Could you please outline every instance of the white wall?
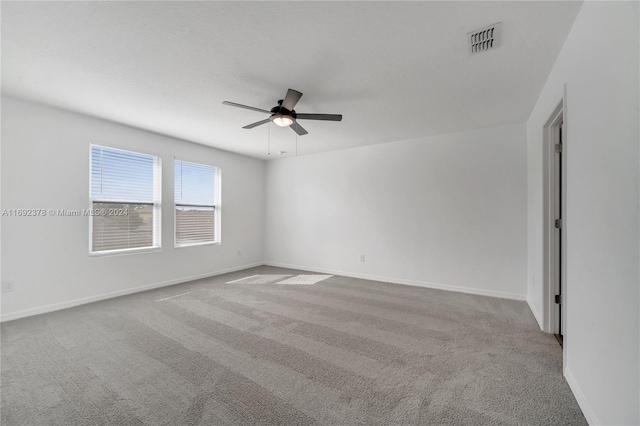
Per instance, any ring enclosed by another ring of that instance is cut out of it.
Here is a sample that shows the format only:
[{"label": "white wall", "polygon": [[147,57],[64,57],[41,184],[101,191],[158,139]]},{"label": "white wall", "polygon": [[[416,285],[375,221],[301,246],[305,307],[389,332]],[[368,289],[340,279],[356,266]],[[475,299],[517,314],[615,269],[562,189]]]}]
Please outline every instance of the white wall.
[{"label": "white wall", "polygon": [[[2,294],[2,320],[11,319],[172,282],[178,282],[262,263],[264,242],[263,191],[264,162],[112,123],[22,101],[2,97],[2,208],[84,209],[89,207],[89,145],[92,140],[157,154],[163,159],[162,250],[158,252],[113,256],[89,257],[88,252],[89,227],[87,217],[53,217],[31,218],[2,217],[2,280],[15,280],[16,291]],[[174,249],[173,244],[173,155],[189,160],[213,164],[222,168],[222,245]]]},{"label": "white wall", "polygon": [[[266,169],[266,259],[268,263],[418,285],[423,285],[510,298],[524,299],[526,291],[526,136],[524,123],[519,124],[304,156],[270,161]],[[365,254],[365,262],[360,262],[360,254]]]},{"label": "white wall", "polygon": [[527,124],[528,164],[528,301],[539,316],[543,312],[542,283],[542,195],[542,128],[563,94],[563,84],[566,83],[567,97],[565,151],[567,186],[565,224],[567,250],[566,269],[566,300],[565,375],[589,421],[593,424],[639,424],[639,286],[639,188],[639,69],[638,2],[585,2],[578,16]]}]

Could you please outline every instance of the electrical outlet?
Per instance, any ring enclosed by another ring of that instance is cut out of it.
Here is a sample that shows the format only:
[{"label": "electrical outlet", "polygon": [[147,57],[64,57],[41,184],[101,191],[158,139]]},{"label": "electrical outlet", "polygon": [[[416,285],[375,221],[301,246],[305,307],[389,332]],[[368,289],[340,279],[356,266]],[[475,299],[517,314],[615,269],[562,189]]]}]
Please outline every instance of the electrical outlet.
[{"label": "electrical outlet", "polygon": [[5,293],[14,291],[15,287],[15,282],[12,280],[8,280],[6,281],[2,281],[2,292]]},{"label": "electrical outlet", "polygon": [[240,257],[242,256],[242,250],[237,250],[237,256]]},{"label": "electrical outlet", "polygon": [[362,254],[360,256],[360,262],[365,262],[365,256],[366,255]]}]

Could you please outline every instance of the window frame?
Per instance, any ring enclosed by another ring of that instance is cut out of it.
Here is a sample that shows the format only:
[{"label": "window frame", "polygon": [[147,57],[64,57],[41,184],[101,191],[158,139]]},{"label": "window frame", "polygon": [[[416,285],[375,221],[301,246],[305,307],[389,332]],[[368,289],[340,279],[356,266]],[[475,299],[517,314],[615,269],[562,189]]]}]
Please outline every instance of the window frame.
[{"label": "window frame", "polygon": [[[174,157],[173,166],[173,214],[173,227],[174,249],[179,249],[192,247],[221,245],[222,241],[221,224],[221,198],[221,189],[222,171],[220,167],[209,163],[205,163],[179,157]],[[213,192],[213,205],[189,203],[177,203],[175,195],[176,190],[175,185],[176,163],[178,161],[199,166],[203,166],[212,168],[214,173]],[[209,241],[181,244],[177,244],[177,208],[180,206],[207,207],[213,207],[214,215],[214,226],[213,233],[214,237],[213,241]]]},{"label": "window frame", "polygon": [[[92,212],[94,208],[94,203],[132,204],[151,205],[153,214],[152,225],[152,246],[93,251],[93,234],[94,216],[89,213],[89,228],[88,249],[90,257],[116,256],[123,255],[139,254],[153,252],[158,252],[162,250],[162,177],[163,170],[162,165],[162,158],[159,154],[135,148],[108,143],[100,141],[91,140],[89,146],[89,208]],[[154,199],[152,202],[144,201],[135,201],[131,200],[121,201],[94,198],[92,194],[93,167],[93,157],[92,153],[94,147],[148,156],[152,157],[154,161],[153,172],[153,189]]]}]

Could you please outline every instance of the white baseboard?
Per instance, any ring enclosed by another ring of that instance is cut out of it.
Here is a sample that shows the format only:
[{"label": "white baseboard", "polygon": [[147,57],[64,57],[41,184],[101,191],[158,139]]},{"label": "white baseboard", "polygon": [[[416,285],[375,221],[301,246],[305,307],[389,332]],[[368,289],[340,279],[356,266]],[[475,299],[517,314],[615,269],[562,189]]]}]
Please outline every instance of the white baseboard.
[{"label": "white baseboard", "polygon": [[575,397],[577,402],[581,409],[589,425],[601,425],[602,423],[598,420],[590,406],[587,401],[576,379],[568,366],[564,370],[564,374],[565,378]]},{"label": "white baseboard", "polygon": [[263,263],[257,263],[253,264],[249,264],[208,273],[180,278],[146,285],[138,287],[101,294],[43,306],[18,311],[7,314],[0,315],[0,322],[9,321],[25,317],[37,315],[69,308],[98,301],[158,288],[187,282],[195,280],[224,274],[263,265]]},{"label": "white baseboard", "polygon": [[541,314],[539,313],[535,307],[535,306],[531,300],[527,294],[526,301],[539,326],[542,331],[544,331],[543,323]]},{"label": "white baseboard", "polygon": [[479,295],[501,298],[524,301],[526,295],[490,290],[478,289],[474,288],[427,282],[364,274],[336,270],[324,268],[318,268],[310,266],[296,265],[267,261],[263,264],[270,266],[309,271],[313,272],[324,273],[384,282],[428,288]]}]

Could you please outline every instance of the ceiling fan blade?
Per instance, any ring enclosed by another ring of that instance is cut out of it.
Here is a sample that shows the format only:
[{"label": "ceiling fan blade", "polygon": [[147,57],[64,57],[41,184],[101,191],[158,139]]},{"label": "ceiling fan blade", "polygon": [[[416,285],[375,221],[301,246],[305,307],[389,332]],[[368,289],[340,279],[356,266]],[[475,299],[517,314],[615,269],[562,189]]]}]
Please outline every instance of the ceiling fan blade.
[{"label": "ceiling fan blade", "polygon": [[251,129],[255,127],[259,126],[263,124],[269,123],[271,120],[271,118],[267,118],[269,119],[262,120],[242,127],[245,129]]},{"label": "ceiling fan blade", "polygon": [[300,136],[302,136],[308,134],[308,132],[301,126],[296,122],[295,121],[289,126]]},{"label": "ceiling fan blade", "polygon": [[292,111],[302,95],[302,93],[292,89],[288,89],[288,91],[282,105],[283,108]]},{"label": "ceiling fan blade", "polygon": [[271,111],[269,111],[262,109],[244,105],[226,101],[221,102],[225,105],[230,106],[251,110],[264,113],[271,114]]},{"label": "ceiling fan blade", "polygon": [[321,120],[332,121],[341,121],[342,119],[342,115],[340,114],[314,114],[302,113],[298,113],[296,116],[297,119]]}]

